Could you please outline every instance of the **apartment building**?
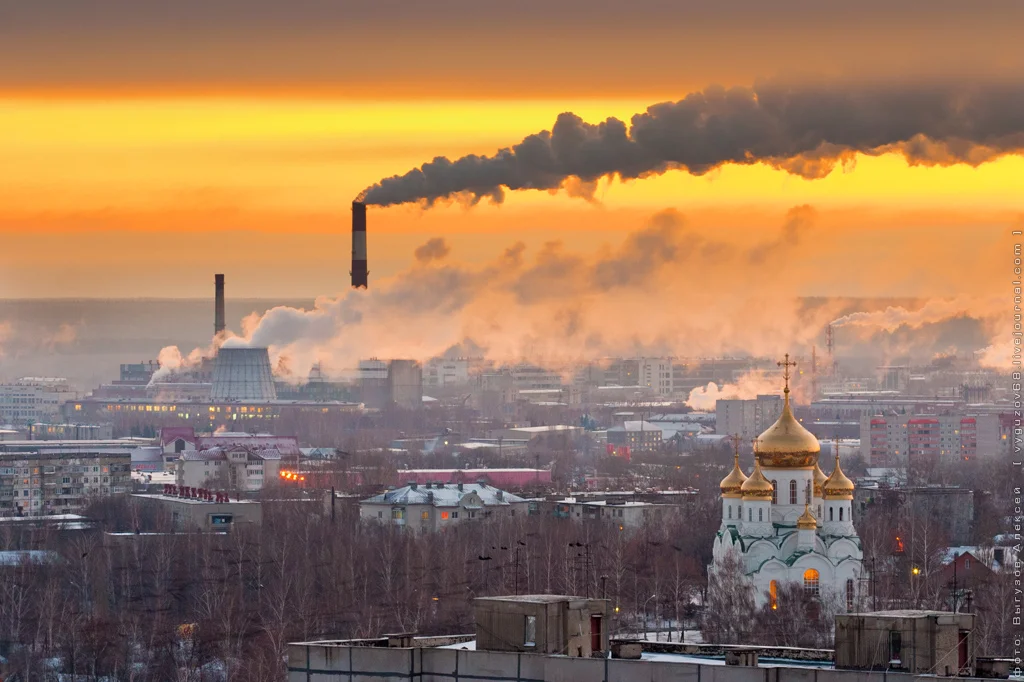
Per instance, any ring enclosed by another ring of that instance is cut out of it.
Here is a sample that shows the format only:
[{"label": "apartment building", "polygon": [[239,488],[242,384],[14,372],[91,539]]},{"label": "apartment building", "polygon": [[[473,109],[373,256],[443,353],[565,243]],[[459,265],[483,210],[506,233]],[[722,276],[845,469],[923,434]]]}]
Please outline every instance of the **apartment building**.
[{"label": "apartment building", "polygon": [[123,448],[85,447],[78,445],[71,447],[41,447],[36,450],[5,451],[0,443],[0,516],[35,516],[72,513],[84,509],[91,500],[97,497],[127,493],[130,488],[130,451]]},{"label": "apartment building", "polygon": [[[978,417],[960,413],[939,415],[921,414],[866,415],[861,418],[861,452],[872,467],[905,466],[909,464],[972,459],[979,455]],[[997,433],[1000,423],[998,419],[985,419],[982,424]],[[999,433],[982,436],[982,442],[997,442]]]},{"label": "apartment building", "polygon": [[367,521],[384,523],[426,531],[439,530],[458,523],[501,515],[512,516],[527,515],[529,508],[527,500],[485,484],[441,483],[410,484],[360,502],[360,519]]},{"label": "apartment building", "polygon": [[60,422],[60,405],[66,401],[77,398],[77,394],[65,378],[26,377],[9,384],[0,384],[0,424],[24,425],[39,422]]}]

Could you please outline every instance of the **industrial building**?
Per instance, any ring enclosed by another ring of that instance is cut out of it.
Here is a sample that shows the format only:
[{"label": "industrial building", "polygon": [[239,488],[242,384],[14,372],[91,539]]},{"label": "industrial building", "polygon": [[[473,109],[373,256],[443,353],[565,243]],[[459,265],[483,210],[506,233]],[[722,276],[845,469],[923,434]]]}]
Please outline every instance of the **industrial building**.
[{"label": "industrial building", "polygon": [[221,347],[217,352],[210,395],[211,402],[241,401],[271,402],[277,399],[276,389],[273,379],[268,350],[264,348],[232,347]]},{"label": "industrial building", "polygon": [[655,452],[659,450],[663,441],[663,430],[644,422],[629,422],[625,425],[613,427],[607,430],[607,445],[611,448],[628,448],[628,452]]},{"label": "industrial building", "polygon": [[382,523],[419,530],[430,531],[442,529],[453,524],[503,515],[507,516],[526,515],[529,509],[528,500],[481,483],[426,483],[422,486],[417,483],[410,484],[360,502],[360,518],[365,521]]}]

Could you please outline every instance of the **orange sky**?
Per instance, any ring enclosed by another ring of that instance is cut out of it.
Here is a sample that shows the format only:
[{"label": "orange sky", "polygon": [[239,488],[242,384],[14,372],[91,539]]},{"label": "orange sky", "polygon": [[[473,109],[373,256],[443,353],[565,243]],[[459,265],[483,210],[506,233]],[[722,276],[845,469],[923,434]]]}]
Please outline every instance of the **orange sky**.
[{"label": "orange sky", "polygon": [[[789,0],[773,4],[639,1],[629,5],[571,0],[553,5],[535,0],[493,6],[456,0],[394,8],[388,2],[288,3],[189,0],[171,5],[99,0],[86,11],[73,0],[15,4],[0,27],[0,60],[18,67],[0,72],[0,130],[5,131],[0,167],[0,297],[119,296],[208,296],[210,273],[225,271],[237,296],[310,296],[341,291],[347,286],[349,202],[361,189],[383,177],[406,171],[438,155],[490,154],[552,124],[558,113],[571,110],[591,122],[633,114],[711,83],[749,85],[758,78],[808,71],[859,81],[960,75],[999,78],[1024,70],[1017,32],[1024,16],[1021,3],[990,0],[969,5],[945,0],[896,4],[872,0],[849,7]],[[993,249],[1024,213],[1024,159],[1010,156],[978,167],[910,168],[901,157],[858,158],[855,167],[814,182],[762,166],[726,167],[698,178],[679,171],[627,184],[602,182],[596,204],[544,192],[511,193],[503,206],[371,209],[370,224],[371,283],[407,268],[417,244],[444,235],[455,259],[483,263],[517,240],[534,249],[557,238],[586,253],[620,241],[659,210],[676,208],[700,231],[729,233],[738,242],[778,228],[788,208],[808,203],[817,210],[819,230],[831,230],[846,243],[820,242],[823,261],[855,253],[860,265],[826,265],[804,285],[814,293],[925,294],[989,288],[989,277],[863,277],[872,248],[917,242],[920,271],[952,272],[975,255],[965,242]]]}]

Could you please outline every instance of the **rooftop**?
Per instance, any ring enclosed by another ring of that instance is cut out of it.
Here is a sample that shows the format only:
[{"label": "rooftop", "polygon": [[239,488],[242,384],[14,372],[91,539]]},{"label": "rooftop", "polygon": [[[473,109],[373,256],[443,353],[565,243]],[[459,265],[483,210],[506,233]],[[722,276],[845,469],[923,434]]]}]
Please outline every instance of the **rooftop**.
[{"label": "rooftop", "polygon": [[258,500],[242,499],[231,499],[227,502],[219,502],[187,497],[183,497],[175,495],[168,495],[157,493],[140,493],[134,494],[130,497],[156,500],[168,502],[175,502],[187,504],[204,505],[229,504],[260,504]]},{"label": "rooftop", "polygon": [[434,484],[429,487],[418,485],[401,487],[361,501],[366,504],[402,504],[406,505],[427,504],[440,507],[454,507],[459,505],[463,497],[476,493],[484,506],[506,506],[512,503],[526,503],[525,499],[484,484]]}]

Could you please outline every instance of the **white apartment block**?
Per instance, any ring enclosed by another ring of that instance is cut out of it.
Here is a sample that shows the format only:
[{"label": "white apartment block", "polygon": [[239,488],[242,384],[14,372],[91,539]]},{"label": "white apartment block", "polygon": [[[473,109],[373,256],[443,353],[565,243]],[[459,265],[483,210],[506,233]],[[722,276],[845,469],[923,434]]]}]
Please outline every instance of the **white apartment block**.
[{"label": "white apartment block", "polygon": [[60,407],[65,401],[75,399],[78,395],[70,386],[67,380],[63,378],[26,377],[9,384],[0,384],[0,424],[22,425],[32,423],[54,423],[63,421],[60,415]]},{"label": "white apartment block", "polygon": [[468,359],[454,359],[454,360],[435,358],[426,364],[423,377],[424,385],[431,386],[454,386],[467,384],[470,380],[470,364]]},{"label": "white apartment block", "polygon": [[660,358],[639,358],[638,363],[639,385],[649,388],[654,392],[660,395],[670,395],[674,392],[673,379],[673,359],[665,356]]}]

